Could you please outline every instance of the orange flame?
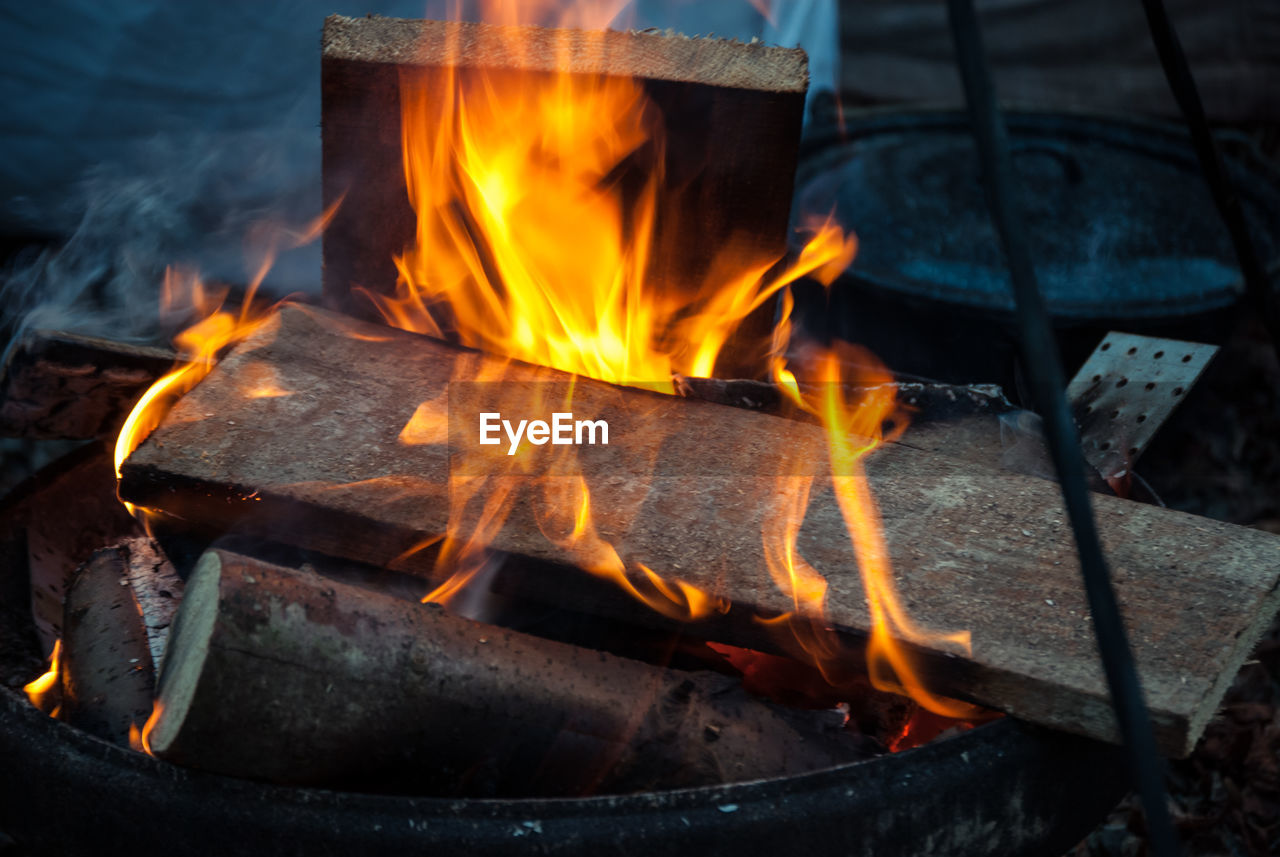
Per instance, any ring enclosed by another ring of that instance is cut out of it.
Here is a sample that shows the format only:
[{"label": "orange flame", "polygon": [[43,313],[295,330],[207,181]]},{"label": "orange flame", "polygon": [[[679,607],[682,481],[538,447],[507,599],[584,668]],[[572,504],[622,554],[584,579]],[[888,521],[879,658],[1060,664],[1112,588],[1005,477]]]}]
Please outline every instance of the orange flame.
[{"label": "orange flame", "polygon": [[598,535],[592,514],[590,492],[585,478],[579,473],[572,476],[548,478],[544,483],[546,508],[549,519],[556,511],[572,513],[572,527],[567,536],[552,540],[562,547],[578,566],[597,576],[610,581],[649,608],[672,620],[689,621],[703,618],[714,612],[726,613],[730,606],[728,600],[712,594],[678,578],[665,578],[642,563],[635,564],[639,575],[629,576],[625,564],[612,545]]},{"label": "orange flame", "polygon": [[[956,718],[971,718],[979,712],[976,707],[931,693],[917,673],[904,643],[951,646],[970,654],[970,632],[935,633],[921,628],[907,615],[897,591],[878,507],[863,466],[864,458],[884,442],[884,423],[894,423],[892,439],[906,427],[896,402],[896,386],[890,373],[867,350],[847,345],[837,350],[824,350],[818,355],[812,380],[819,385],[815,393],[802,388],[780,357],[774,363],[775,379],[797,406],[820,419],[826,431],[833,492],[847,528],[865,592],[871,621],[871,633],[866,654],[869,676],[876,689],[905,693],[930,712]],[[781,544],[769,544],[770,534],[766,532],[766,551],[774,556],[769,566],[781,588],[792,593],[798,610],[794,618],[821,618],[827,583],[796,552],[796,540],[803,517],[811,475],[802,494],[797,492],[793,508],[782,519]],[[818,637],[816,644],[809,625],[792,622],[802,645],[810,640],[811,652],[819,664],[832,657],[832,636]],[[849,382],[860,386],[862,393],[847,402],[844,391]],[[853,378],[843,378],[841,365],[859,366]]]},{"label": "orange flame", "polygon": [[31,703],[40,710],[49,712],[51,716],[57,717],[58,711],[57,692],[60,685],[60,673],[62,653],[62,645],[61,640],[56,640],[52,651],[49,657],[49,665],[47,671],[36,679],[26,684],[23,689]]},{"label": "orange flame", "polygon": [[[791,268],[767,278],[775,260],[742,262],[720,253],[701,287],[681,290],[659,287],[647,279],[654,248],[655,217],[663,198],[663,138],[657,112],[637,80],[622,77],[478,70],[447,68],[401,73],[403,165],[409,200],[417,215],[415,239],[395,260],[399,279],[391,296],[365,291],[390,325],[455,341],[480,350],[610,382],[675,393],[673,375],[708,377],[724,345],[746,318],[800,276],[815,272],[827,283],[850,263],[856,243],[833,223],[810,224],[814,237]],[[570,463],[564,476],[544,477],[537,505],[542,531],[580,565],[670,618],[690,619],[729,608],[724,600],[640,563],[630,569],[596,527],[588,484]],[[453,479],[450,525],[435,566],[445,581],[428,599],[451,598],[484,565],[487,545],[520,496],[519,459],[495,461],[492,476]],[[485,3],[486,20],[497,24],[546,23],[547,4]],[[400,434],[403,443],[438,439],[447,421],[437,407],[425,402]],[[598,28],[612,19],[622,4],[575,3],[559,24]],[[640,153],[653,167],[625,194],[617,175]],[[530,49],[526,33],[514,28],[499,35],[505,51],[516,57]]]},{"label": "orange flame", "polygon": [[[720,350],[745,318],[796,277],[828,265],[841,271],[852,257],[852,244],[834,224],[826,224],[792,271],[769,280],[764,276],[773,264],[717,259],[701,288],[676,291],[645,280],[654,251],[655,216],[663,189],[663,139],[657,112],[637,80],[577,73],[549,74],[449,69],[406,70],[401,77],[403,163],[409,200],[417,215],[416,239],[395,261],[399,274],[394,295],[365,292],[391,325],[435,336],[448,336],[482,350],[618,384],[655,384],[670,393],[672,373],[708,377]],[[639,189],[623,189],[617,177],[643,148],[647,169]],[[530,49],[525,30],[496,31],[504,50],[517,57]],[[499,4],[497,20],[513,21],[514,5]]]},{"label": "orange flame", "polygon": [[[210,289],[196,272],[172,266],[166,269],[161,291],[161,315],[179,313],[186,316],[195,315],[199,320],[183,330],[174,339],[181,364],[153,384],[137,402],[126,419],[116,441],[113,458],[117,480],[124,461],[157,426],[175,402],[208,374],[223,349],[249,335],[265,321],[268,312],[253,304],[257,292],[273,264],[280,249],[301,246],[314,240],[332,218],[341,203],[341,198],[301,231],[261,228],[257,263],[238,311],[225,308],[227,288]],[[244,392],[252,398],[289,395],[271,379],[265,377],[256,388]],[[140,515],[144,511],[125,501],[130,514]]]},{"label": "orange flame", "polygon": [[[788,285],[806,275],[828,285],[852,262],[857,242],[832,222],[805,224],[812,237],[791,266],[775,274],[773,260],[744,262],[722,251],[697,289],[667,290],[647,279],[653,256],[656,212],[663,209],[663,139],[654,109],[637,81],[619,77],[469,71],[404,72],[401,79],[403,163],[409,200],[418,217],[413,243],[394,259],[399,274],[393,295],[365,292],[392,326],[455,340],[480,350],[605,381],[676,393],[673,376],[709,377],[724,346],[750,314],[781,294],[786,316],[793,306]],[[560,475],[539,477],[533,495],[522,455],[500,457],[484,476],[451,476],[448,531],[404,554],[439,546],[435,567],[444,581],[423,599],[447,603],[483,577],[495,536],[513,511],[531,503],[543,533],[581,567],[605,579],[664,616],[685,621],[728,610],[728,602],[671,574],[637,562],[629,569],[598,523],[588,482],[569,460]],[[825,395],[806,394],[783,358],[791,335],[788,317],[774,331],[770,368],[778,385],[827,427],[833,488],[861,571],[873,622],[867,662],[876,687],[906,691],[931,710],[965,717],[972,709],[924,689],[900,640],[968,646],[968,633],[933,635],[915,626],[898,603],[875,502],[861,462],[882,440],[881,421],[895,410],[895,390],[882,366],[858,382],[874,384],[870,394],[846,403],[840,396],[840,364],[833,353],[817,363]],[[782,505],[767,519],[764,535],[767,564],[777,585],[794,599],[787,625],[818,664],[834,668],[848,657],[822,623],[827,581],[799,555],[796,544],[815,474],[803,469],[784,478]],[[145,438],[173,401],[206,375],[221,349],[250,333],[261,321],[247,300],[239,315],[223,311],[200,287],[177,288],[196,304],[215,304],[179,343],[186,364],[156,383],[131,414],[116,447],[116,467]],[[448,431],[445,402],[423,402],[399,435],[402,443],[440,443]],[[638,153],[656,166],[624,194],[616,177]],[[590,4],[574,4],[569,25],[600,26],[611,17]],[[485,5],[507,23],[526,22],[529,5],[510,1]],[[245,395],[283,395],[268,379]],[[516,30],[505,47],[514,55],[528,48]],[[270,265],[271,249],[251,283],[250,297]],[[460,358],[454,376],[469,379],[467,358]],[[136,737],[143,749],[153,717]]]},{"label": "orange flame", "polygon": [[158,699],[154,702],[152,712],[140,730],[136,723],[130,725],[128,737],[129,745],[131,749],[154,756],[150,743],[150,737],[164,710],[163,703]]},{"label": "orange flame", "polygon": [[[401,74],[403,164],[410,203],[417,214],[416,238],[395,261],[399,277],[392,295],[366,293],[391,325],[453,339],[477,349],[598,379],[674,393],[673,374],[707,378],[726,342],[749,314],[782,292],[784,319],[774,331],[771,369],[778,384],[827,427],[835,492],[866,587],[873,628],[868,656],[874,682],[906,691],[932,710],[958,712],[965,707],[926,692],[895,636],[918,642],[935,638],[912,624],[897,600],[875,503],[860,462],[881,440],[880,421],[895,410],[895,388],[884,370],[859,381],[876,384],[869,395],[851,403],[841,400],[836,356],[819,362],[827,396],[806,398],[782,357],[790,338],[791,282],[806,274],[827,285],[849,266],[857,243],[831,222],[807,224],[811,239],[789,270],[768,278],[770,266],[718,258],[700,288],[677,293],[646,280],[663,186],[663,138],[652,107],[637,80],[615,77],[447,70]],[[729,608],[725,600],[642,564],[630,570],[596,525],[587,481],[570,464],[567,476],[543,477],[537,508],[542,531],[580,567],[614,582],[633,597],[670,618],[690,619]],[[766,519],[765,554],[774,582],[794,599],[792,629],[818,664],[837,664],[845,654],[820,624],[827,582],[795,549],[812,482],[813,473],[785,477],[782,506]],[[449,528],[436,567],[450,578],[427,599],[448,598],[467,585],[485,559],[485,548],[520,497],[519,461],[496,461],[493,476],[455,479]],[[445,417],[424,403],[400,436],[407,442],[440,437]],[[625,196],[615,178],[628,160],[647,147],[646,162],[657,165]],[[530,48],[520,30],[503,35],[505,49],[515,56]],[[499,4],[497,20],[516,24],[515,4]],[[963,647],[968,635],[952,633],[936,639]]]},{"label": "orange flame", "polygon": [[[155,382],[132,408],[121,429],[114,446],[113,461],[117,481],[124,461],[158,426],[175,403],[210,372],[224,349],[250,335],[268,319],[269,309],[255,305],[256,294],[271,269],[280,250],[299,247],[316,240],[342,203],[341,197],[313,221],[297,232],[266,223],[254,229],[249,242],[257,259],[238,311],[226,307],[227,288],[210,288],[196,272],[175,266],[167,267],[161,287],[160,317],[197,318],[174,338],[180,365]],[[248,398],[273,398],[292,394],[281,387],[274,375],[264,374],[250,379],[250,384],[240,392]],[[148,737],[162,710],[158,700],[146,724],[140,729],[133,723],[128,734],[131,748],[151,754]],[[122,501],[129,512],[148,526],[154,511]],[[55,662],[50,672],[55,672],[60,640],[54,651]]]}]

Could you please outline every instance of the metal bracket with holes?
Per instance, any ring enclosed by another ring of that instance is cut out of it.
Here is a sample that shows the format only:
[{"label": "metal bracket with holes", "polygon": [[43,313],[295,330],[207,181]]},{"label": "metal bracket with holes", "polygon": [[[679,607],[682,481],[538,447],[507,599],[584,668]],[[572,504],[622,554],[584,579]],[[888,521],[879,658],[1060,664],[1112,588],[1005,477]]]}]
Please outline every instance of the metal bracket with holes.
[{"label": "metal bracket with holes", "polygon": [[1123,480],[1158,429],[1190,390],[1218,350],[1217,346],[1113,332],[1107,334],[1067,387],[1067,395],[1080,431],[1084,456],[1114,488],[1116,480]]}]

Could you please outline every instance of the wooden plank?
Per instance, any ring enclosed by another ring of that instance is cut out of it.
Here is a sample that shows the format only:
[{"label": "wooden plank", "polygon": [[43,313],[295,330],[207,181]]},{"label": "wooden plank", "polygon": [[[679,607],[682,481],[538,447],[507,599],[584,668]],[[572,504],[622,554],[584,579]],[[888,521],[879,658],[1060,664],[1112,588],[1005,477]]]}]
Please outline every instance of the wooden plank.
[{"label": "wooden plank", "polygon": [[[324,24],[322,68],[323,195],[326,207],[343,200],[323,236],[324,292],[329,304],[356,315],[375,318],[372,303],[350,291],[355,284],[380,293],[391,293],[397,276],[392,259],[414,239],[416,219],[408,201],[401,148],[401,71],[412,70],[427,92],[448,92],[450,73],[545,76],[554,73],[635,78],[656,110],[644,115],[648,126],[664,128],[660,163],[649,149],[637,153],[611,175],[618,188],[641,187],[643,178],[661,171],[648,280],[654,287],[695,295],[717,254],[728,253],[745,269],[770,264],[784,254],[808,73],[804,51],[652,32],[579,31],[506,27],[469,23],[330,16]],[[722,371],[732,378],[758,368],[759,350],[725,357]],[[768,335],[772,320],[771,307],[743,329],[746,336]]]},{"label": "wooden plank", "polygon": [[[441,401],[456,365],[464,379],[492,369],[497,361],[434,341],[301,308],[287,308],[229,356],[172,411],[165,423],[126,463],[120,492],[128,500],[220,526],[258,526],[279,539],[335,555],[384,564],[447,527],[449,450],[445,442],[404,444],[399,437],[421,402]],[[940,631],[972,629],[972,657],[961,657],[944,646],[918,648],[920,665],[936,691],[982,702],[1028,720],[1108,740],[1116,735],[1067,524],[1054,483],[981,467],[896,443],[874,453],[867,463],[904,606],[921,626]],[[599,528],[633,571],[641,563],[761,611],[786,611],[792,604],[769,577],[761,550],[761,521],[774,502],[779,447],[826,459],[820,428],[749,411],[578,380],[574,412],[609,417],[624,452],[660,464],[656,477],[619,459],[599,459],[602,447],[580,447],[586,472],[604,460],[611,469],[591,482]],[[1280,603],[1280,542],[1270,534],[1109,497],[1096,497],[1096,512],[1161,744],[1168,754],[1187,754],[1242,661]],[[816,489],[799,539],[800,552],[828,578],[828,618],[837,628],[864,635],[869,626],[864,594],[842,518],[828,489]],[[517,554],[562,563],[575,559],[543,536],[530,504],[517,504],[492,546]],[[251,399],[240,393],[267,370],[291,396]],[[563,378],[559,373],[516,364],[512,378]],[[618,405],[643,398],[647,423]],[[657,423],[667,428],[655,441],[636,432]],[[404,561],[405,569],[430,572],[419,554]]]}]

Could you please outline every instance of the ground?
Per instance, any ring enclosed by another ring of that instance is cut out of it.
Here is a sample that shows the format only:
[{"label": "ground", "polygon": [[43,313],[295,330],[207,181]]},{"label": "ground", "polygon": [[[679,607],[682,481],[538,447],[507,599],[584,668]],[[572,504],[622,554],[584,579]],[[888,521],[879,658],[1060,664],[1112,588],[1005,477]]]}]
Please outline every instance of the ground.
[{"label": "ground", "polygon": [[[1280,533],[1280,364],[1263,328],[1248,318],[1232,336],[1181,410],[1166,424],[1137,468],[1169,507]],[[1167,780],[1172,813],[1187,854],[1261,857],[1280,854],[1280,623],[1276,621],[1238,676],[1191,758],[1170,763]],[[1136,798],[1130,795],[1069,857],[1141,857],[1147,854],[1143,820]]]}]

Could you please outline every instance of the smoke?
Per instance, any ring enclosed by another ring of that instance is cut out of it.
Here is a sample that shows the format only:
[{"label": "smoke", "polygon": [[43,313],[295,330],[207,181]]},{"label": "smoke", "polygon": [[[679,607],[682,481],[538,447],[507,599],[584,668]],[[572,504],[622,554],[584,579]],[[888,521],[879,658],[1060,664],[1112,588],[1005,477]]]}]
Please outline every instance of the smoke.
[{"label": "smoke", "polygon": [[[312,128],[305,136],[286,128],[231,133],[189,133],[155,136],[126,161],[92,166],[79,184],[69,212],[76,227],[66,242],[18,261],[0,283],[4,327],[19,336],[24,329],[58,329],[128,341],[164,341],[175,331],[166,329],[158,313],[160,285],[168,265],[198,271],[207,279],[232,285],[247,283],[258,261],[248,245],[264,224],[301,225],[319,213],[318,142]],[[320,267],[318,247],[312,246],[284,255],[268,277],[267,288],[276,293],[318,290]]]},{"label": "smoke", "polygon": [[[0,273],[0,328],[14,342],[26,328],[58,329],[128,341],[164,341],[170,337],[156,310],[165,267],[178,266],[232,286],[247,283],[258,260],[245,250],[246,237],[267,222],[286,229],[310,222],[320,212],[319,83],[315,67],[321,3],[299,0],[260,14],[243,12],[254,3],[195,15],[158,2],[134,9],[137,27],[106,16],[111,25],[99,32],[87,23],[64,29],[43,27],[55,12],[30,6],[22,27],[4,38],[15,79],[29,80],[14,133],[0,134],[0,148],[16,155],[4,161],[7,214],[41,230],[71,236],[57,246],[27,256]],[[834,0],[770,4],[768,20],[746,0],[718,5],[684,0],[640,0],[617,16],[628,25],[671,27],[687,32],[805,44],[810,51],[815,89],[823,86],[823,40],[834,42]],[[314,244],[282,254],[263,285],[270,294],[319,290],[320,246]],[[383,13],[398,14],[443,13],[450,4],[474,11],[478,4],[387,0],[373,4]],[[51,54],[85,59],[82,64],[53,68],[45,60]],[[82,176],[67,195],[68,173]],[[109,61],[130,55],[129,64]],[[85,170],[90,158],[104,159]]]}]

